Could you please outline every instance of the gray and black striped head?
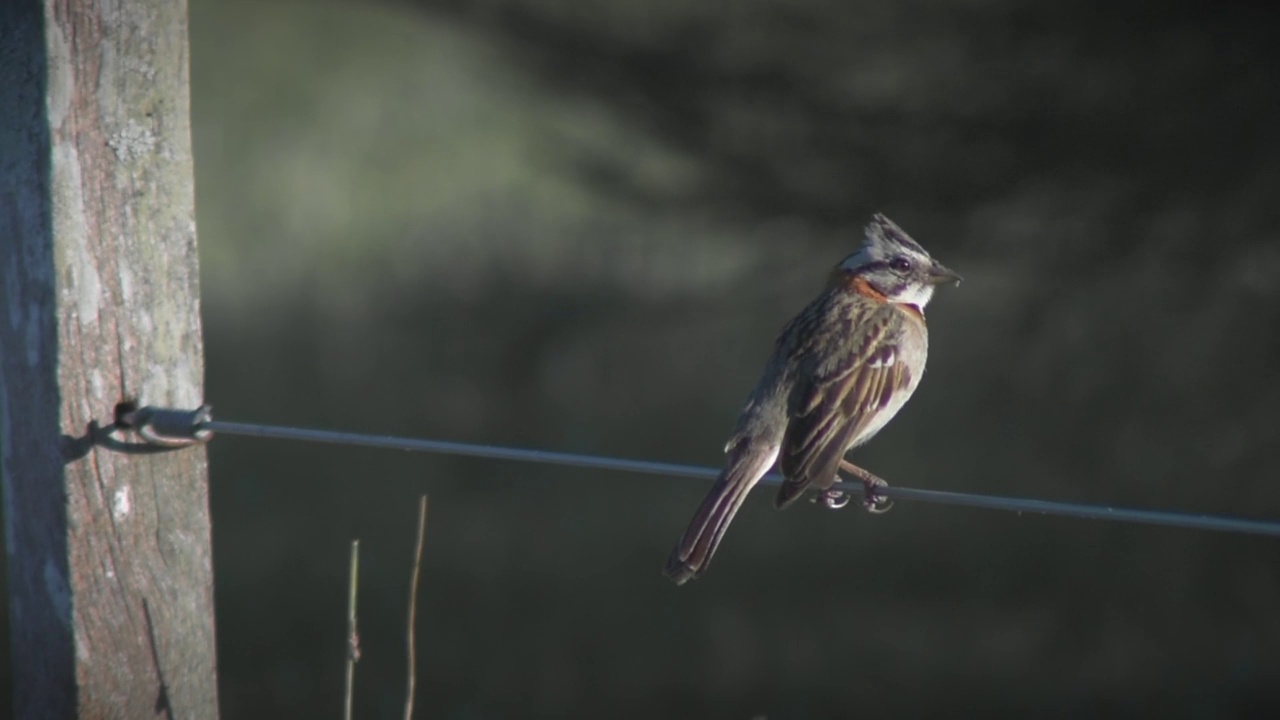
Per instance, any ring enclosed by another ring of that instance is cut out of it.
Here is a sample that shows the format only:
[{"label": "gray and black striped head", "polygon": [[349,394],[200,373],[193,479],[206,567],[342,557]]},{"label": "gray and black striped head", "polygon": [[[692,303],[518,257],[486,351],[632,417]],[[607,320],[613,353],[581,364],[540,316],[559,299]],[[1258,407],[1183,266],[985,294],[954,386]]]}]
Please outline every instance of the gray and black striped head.
[{"label": "gray and black striped head", "polygon": [[844,259],[837,268],[842,273],[865,281],[870,288],[892,302],[911,304],[923,309],[929,301],[936,286],[948,282],[960,282],[960,276],[931,258],[927,251],[884,215],[876,213],[866,227],[864,244],[857,252]]}]

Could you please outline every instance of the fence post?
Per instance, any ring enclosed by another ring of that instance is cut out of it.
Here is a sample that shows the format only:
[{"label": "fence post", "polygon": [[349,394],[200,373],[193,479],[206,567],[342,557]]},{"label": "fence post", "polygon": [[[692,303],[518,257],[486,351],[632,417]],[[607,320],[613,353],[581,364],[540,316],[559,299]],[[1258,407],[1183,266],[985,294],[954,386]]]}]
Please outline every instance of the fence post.
[{"label": "fence post", "polygon": [[150,455],[123,454],[84,443],[90,421],[109,421],[114,404],[131,397],[145,404],[193,407],[202,402],[203,370],[189,116],[187,13],[185,0],[8,0],[0,3],[0,481],[3,487],[15,717],[214,718],[217,714],[212,578],[206,456],[202,447]]}]

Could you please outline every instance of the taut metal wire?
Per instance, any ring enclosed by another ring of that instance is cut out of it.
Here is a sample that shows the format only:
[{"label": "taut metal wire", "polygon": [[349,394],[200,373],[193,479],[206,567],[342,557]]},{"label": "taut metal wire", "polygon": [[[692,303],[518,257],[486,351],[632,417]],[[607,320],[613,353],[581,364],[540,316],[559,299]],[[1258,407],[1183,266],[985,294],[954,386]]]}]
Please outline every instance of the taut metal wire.
[{"label": "taut metal wire", "polygon": [[[707,480],[716,478],[719,470],[709,467],[430,439],[423,439],[213,420],[209,407],[193,410],[143,408],[116,422],[119,427],[137,430],[144,437],[205,440],[210,433],[440,454]],[[890,485],[875,488],[875,495],[893,499],[1099,520],[1155,525],[1254,535],[1280,537],[1280,522],[1214,515],[1127,508],[932,490]],[[783,478],[772,472],[761,479],[764,484],[779,484]]]}]

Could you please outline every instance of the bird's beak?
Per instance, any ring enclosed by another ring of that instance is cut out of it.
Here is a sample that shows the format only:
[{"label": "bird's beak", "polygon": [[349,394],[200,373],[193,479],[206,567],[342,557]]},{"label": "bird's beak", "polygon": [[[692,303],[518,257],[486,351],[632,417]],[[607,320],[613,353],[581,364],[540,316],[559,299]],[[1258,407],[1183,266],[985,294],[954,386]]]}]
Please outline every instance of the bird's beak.
[{"label": "bird's beak", "polygon": [[936,285],[952,282],[958,285],[962,279],[960,275],[952,270],[935,261],[929,271],[928,276],[928,280],[931,284]]}]

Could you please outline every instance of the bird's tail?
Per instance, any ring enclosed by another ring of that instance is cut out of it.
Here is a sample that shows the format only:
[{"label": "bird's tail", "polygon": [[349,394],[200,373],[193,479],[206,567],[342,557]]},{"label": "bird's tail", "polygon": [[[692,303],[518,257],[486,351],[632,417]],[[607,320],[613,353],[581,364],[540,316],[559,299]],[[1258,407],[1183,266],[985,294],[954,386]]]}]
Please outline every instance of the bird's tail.
[{"label": "bird's tail", "polygon": [[753,487],[773,464],[777,456],[777,447],[762,447],[748,440],[741,440],[731,448],[725,467],[700,505],[683,536],[667,560],[664,573],[679,585],[704,573],[734,516]]}]

